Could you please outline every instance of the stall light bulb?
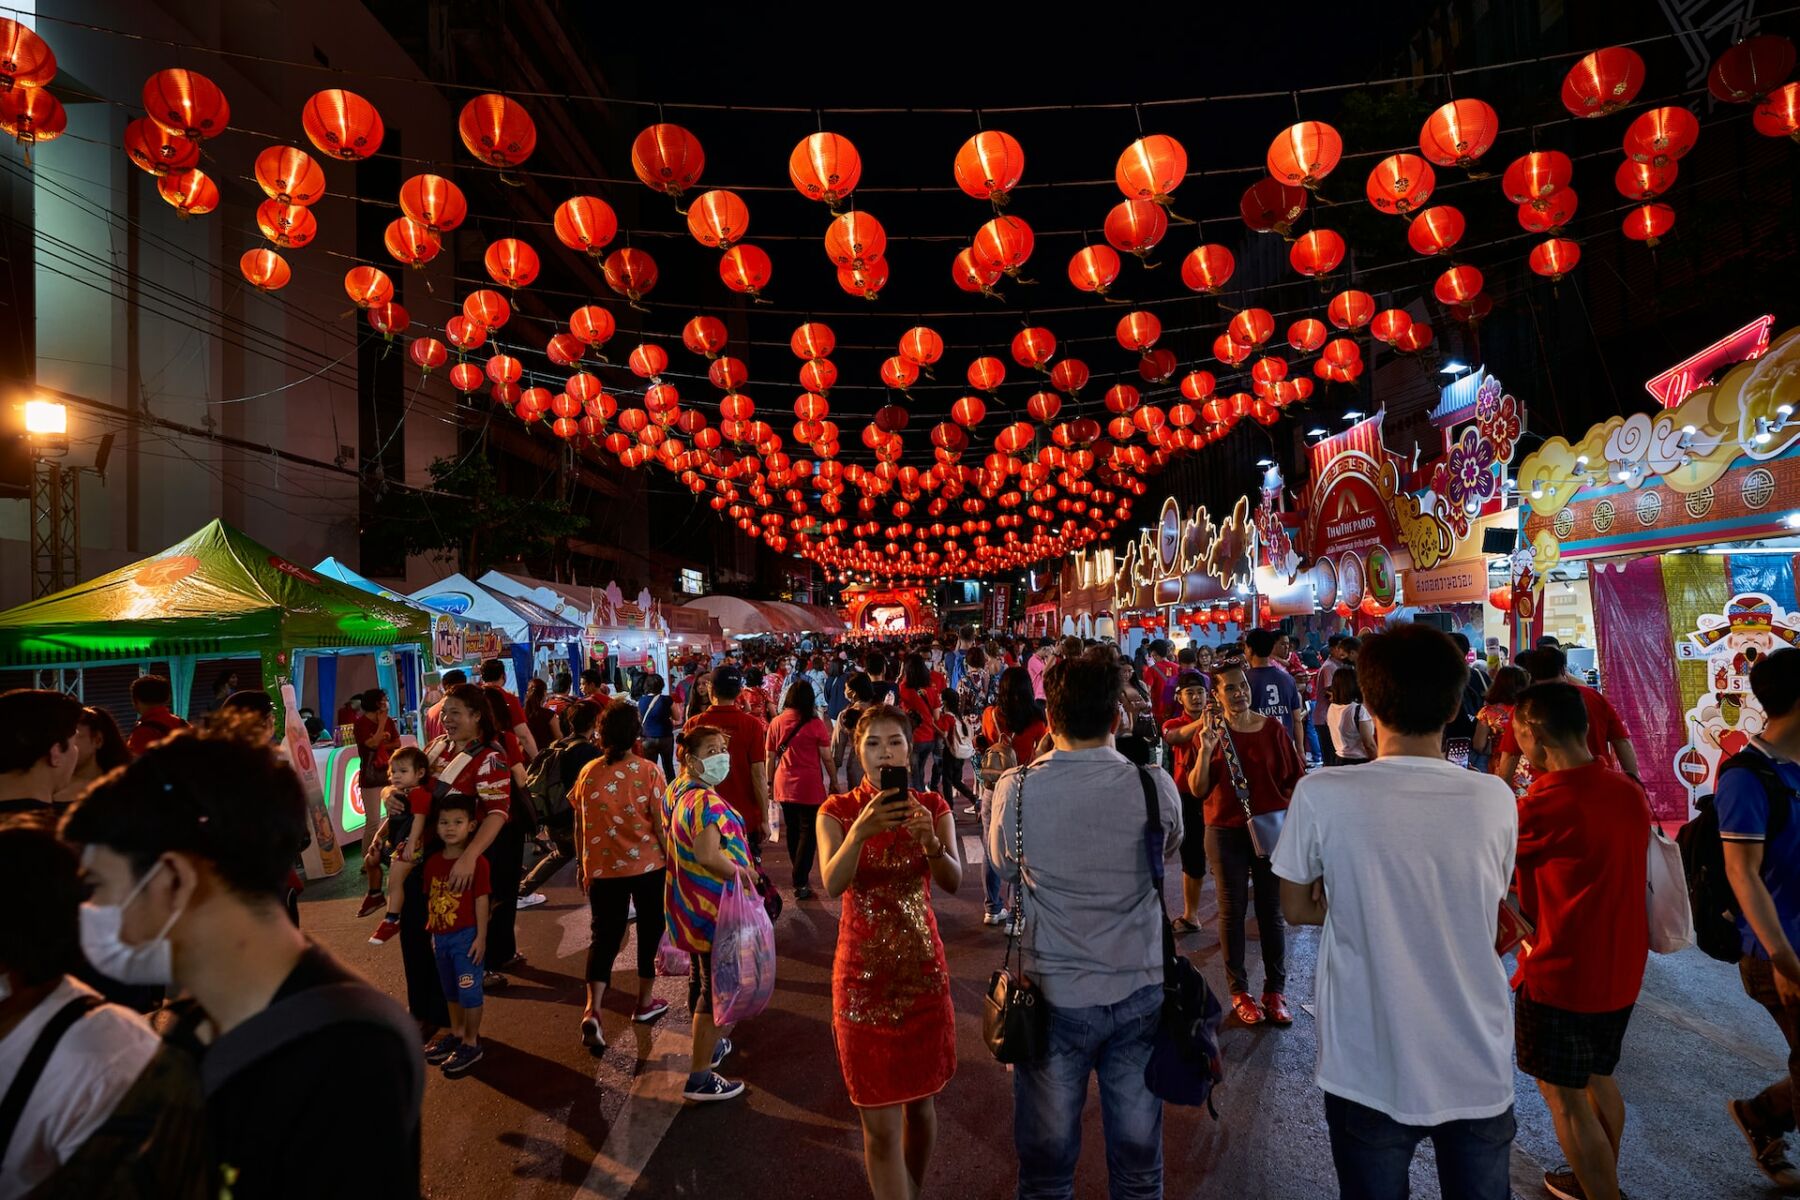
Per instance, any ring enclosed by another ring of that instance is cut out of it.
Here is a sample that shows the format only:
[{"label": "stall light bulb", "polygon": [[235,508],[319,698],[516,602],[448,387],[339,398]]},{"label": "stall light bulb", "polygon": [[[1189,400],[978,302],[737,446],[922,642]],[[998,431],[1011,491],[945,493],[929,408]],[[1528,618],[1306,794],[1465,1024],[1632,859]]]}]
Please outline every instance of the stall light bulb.
[{"label": "stall light bulb", "polygon": [[1583,454],[1576,457],[1576,465],[1584,467],[1588,465],[1590,460],[1588,455]]},{"label": "stall light bulb", "polygon": [[1544,495],[1544,489],[1540,486],[1534,486],[1530,493],[1533,500],[1542,499]]}]

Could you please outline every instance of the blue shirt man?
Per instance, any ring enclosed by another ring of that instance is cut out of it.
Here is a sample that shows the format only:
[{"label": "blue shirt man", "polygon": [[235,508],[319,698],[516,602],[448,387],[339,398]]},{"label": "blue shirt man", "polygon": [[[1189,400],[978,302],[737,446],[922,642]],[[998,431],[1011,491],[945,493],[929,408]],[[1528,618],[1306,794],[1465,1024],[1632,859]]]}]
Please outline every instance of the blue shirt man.
[{"label": "blue shirt man", "polygon": [[1276,720],[1289,729],[1299,750],[1302,763],[1306,762],[1305,707],[1295,680],[1287,670],[1269,662],[1279,636],[1272,630],[1259,628],[1248,631],[1244,640],[1248,661],[1245,674],[1252,691],[1251,706],[1258,713]]},{"label": "blue shirt man", "polygon": [[[1779,922],[1791,945],[1800,944],[1800,825],[1791,809],[1772,839],[1768,837],[1771,800],[1763,780],[1753,770],[1735,769],[1719,774],[1714,795],[1721,837],[1727,843],[1760,843],[1764,849],[1759,874],[1774,903]],[[1800,765],[1785,758],[1759,738],[1752,738],[1749,751],[1767,757],[1790,794],[1780,798],[1792,806],[1794,793],[1800,793]],[[1745,955],[1766,960],[1772,956],[1754,932],[1742,912],[1737,917]]]}]

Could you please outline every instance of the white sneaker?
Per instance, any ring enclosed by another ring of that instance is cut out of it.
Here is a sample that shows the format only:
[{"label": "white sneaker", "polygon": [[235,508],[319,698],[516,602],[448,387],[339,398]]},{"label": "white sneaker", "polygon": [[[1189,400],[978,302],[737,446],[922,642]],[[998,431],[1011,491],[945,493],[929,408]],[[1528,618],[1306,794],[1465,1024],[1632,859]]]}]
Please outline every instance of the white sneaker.
[{"label": "white sneaker", "polygon": [[519,911],[547,903],[547,898],[542,892],[535,892],[519,897],[516,906]]},{"label": "white sneaker", "polygon": [[636,921],[638,915],[635,906],[635,900],[628,900],[628,910],[627,919],[628,923]]},{"label": "white sneaker", "polygon": [[1008,909],[1002,909],[994,913],[985,913],[983,917],[983,924],[991,926],[1007,923],[1011,917]]}]

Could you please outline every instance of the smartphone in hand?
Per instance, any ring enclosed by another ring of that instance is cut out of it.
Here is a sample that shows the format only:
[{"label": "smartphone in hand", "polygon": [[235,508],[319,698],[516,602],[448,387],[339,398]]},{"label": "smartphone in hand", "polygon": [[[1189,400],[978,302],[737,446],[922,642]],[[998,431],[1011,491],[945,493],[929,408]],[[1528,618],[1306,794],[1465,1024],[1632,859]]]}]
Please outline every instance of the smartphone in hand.
[{"label": "smartphone in hand", "polygon": [[898,797],[888,803],[901,804],[909,804],[910,773],[905,766],[886,766],[880,769],[879,786],[881,792],[898,791]]}]

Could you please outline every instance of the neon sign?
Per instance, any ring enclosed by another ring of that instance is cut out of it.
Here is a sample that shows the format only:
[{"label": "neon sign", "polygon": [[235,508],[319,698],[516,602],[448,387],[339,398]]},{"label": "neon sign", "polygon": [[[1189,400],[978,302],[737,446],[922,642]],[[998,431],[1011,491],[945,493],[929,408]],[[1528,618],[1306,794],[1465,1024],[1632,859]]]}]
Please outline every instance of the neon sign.
[{"label": "neon sign", "polygon": [[1693,392],[1708,384],[1722,368],[1759,357],[1768,349],[1773,319],[1772,313],[1759,318],[1671,368],[1645,382],[1646,390],[1666,408],[1674,407]]}]

